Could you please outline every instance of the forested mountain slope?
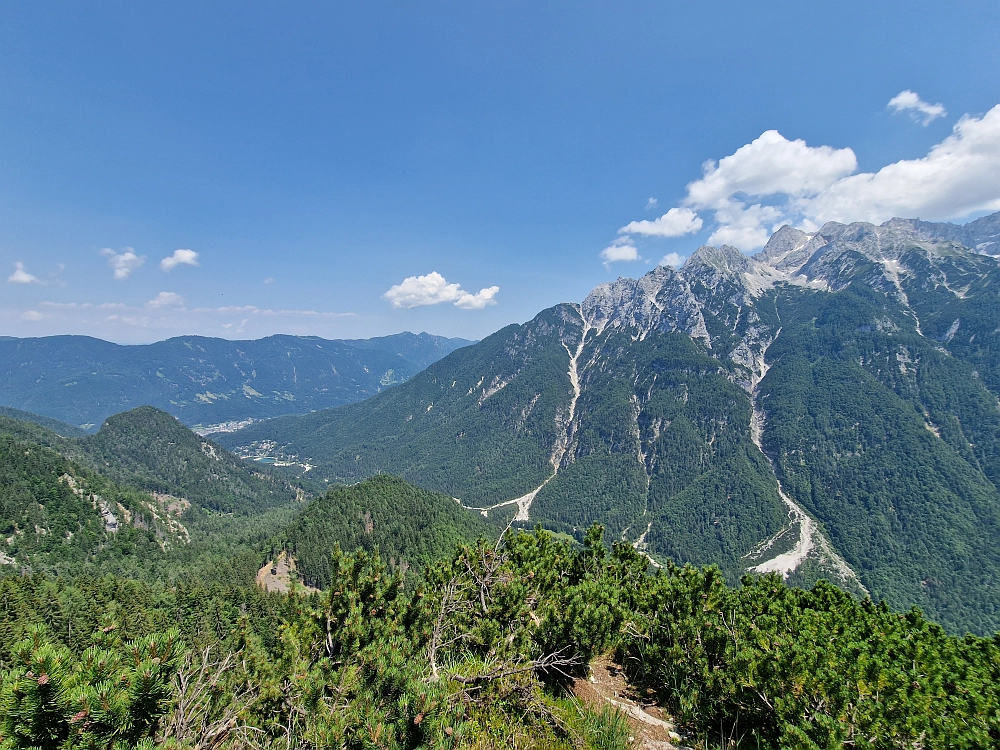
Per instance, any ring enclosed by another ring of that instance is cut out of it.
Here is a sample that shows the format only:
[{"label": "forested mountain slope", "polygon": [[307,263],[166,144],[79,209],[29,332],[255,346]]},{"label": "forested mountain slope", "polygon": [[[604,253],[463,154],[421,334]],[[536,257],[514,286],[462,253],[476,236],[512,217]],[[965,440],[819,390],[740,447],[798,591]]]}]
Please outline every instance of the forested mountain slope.
[{"label": "forested mountain slope", "polygon": [[111,418],[98,435],[68,439],[36,423],[0,417],[0,562],[6,571],[46,571],[52,573],[111,573],[155,580],[236,570],[248,584],[260,563],[268,539],[292,519],[305,500],[302,490],[267,469],[247,466],[222,448],[195,435],[168,414],[146,407]]},{"label": "forested mountain slope", "polygon": [[199,437],[170,415],[151,407],[139,408],[110,417],[96,435],[86,437],[76,443],[78,451],[91,462],[116,479],[128,482],[150,492],[176,495],[203,508],[226,513],[252,513],[291,503],[296,497],[295,488],[286,480],[270,472],[249,466],[206,438]]},{"label": "forested mountain slope", "polygon": [[0,404],[91,428],[99,427],[108,416],[142,405],[155,406],[181,419],[186,425],[208,425],[310,411],[358,401],[409,378],[440,357],[472,342],[425,334],[403,333],[365,340],[326,340],[316,337],[274,336],[252,341],[236,341],[194,336],[174,338],[148,345],[123,346],[84,336],[58,336],[28,339],[0,338]]},{"label": "forested mountain slope", "polygon": [[68,438],[77,437],[82,437],[87,434],[84,430],[72,425],[50,418],[8,407],[0,407],[0,417],[36,424],[54,432],[60,436]]},{"label": "forested mountain slope", "polygon": [[699,563],[717,562],[731,578],[745,570],[777,572],[803,584],[822,576],[900,607],[916,604],[950,628],[987,632],[1000,628],[1000,374],[1000,268],[996,259],[964,246],[955,237],[991,252],[998,214],[962,227],[896,219],[882,226],[828,224],[812,235],[783,227],[754,258],[730,248],[701,248],[677,271],[660,266],[639,280],[625,279],[596,288],[581,305],[560,305],[445,358],[400,387],[344,408],[273,420],[222,438],[225,445],[307,461],[331,481],[355,481],[384,470],[454,497],[490,515],[577,531],[596,519],[652,555]]},{"label": "forested mountain slope", "polygon": [[292,555],[306,584],[329,585],[331,552],[338,543],[345,551],[380,548],[391,565],[415,572],[452,552],[456,544],[473,542],[481,536],[496,537],[497,530],[484,519],[461,508],[451,497],[425,491],[394,477],[378,476],[351,487],[335,487],[309,501],[307,493],[267,467],[250,467],[219,446],[191,432],[171,416],[148,406],[111,417],[96,435],[69,440],[36,423],[0,417],[0,572],[29,571],[76,575],[112,573],[156,581],[190,578],[210,580],[220,572],[236,578],[228,583],[251,584],[260,565],[284,551]]},{"label": "forested mountain slope", "polygon": [[495,538],[498,530],[479,516],[464,511],[452,498],[420,489],[398,478],[386,475],[377,476],[352,486],[331,488],[324,496],[316,498],[275,538],[270,555],[272,559],[283,550],[295,557],[302,581],[308,585],[321,588],[329,587],[333,576],[331,550],[336,543],[345,551],[365,550],[372,554],[377,548],[383,559],[393,567],[418,573],[426,566],[449,556],[458,544],[469,544],[481,537]]},{"label": "forested mountain slope", "polygon": [[190,541],[188,530],[178,519],[184,507],[170,508],[138,490],[106,478],[55,450],[30,439],[31,435],[10,420],[0,418],[0,564],[9,569],[72,573],[87,569],[122,572],[119,559],[139,556],[149,558]]}]

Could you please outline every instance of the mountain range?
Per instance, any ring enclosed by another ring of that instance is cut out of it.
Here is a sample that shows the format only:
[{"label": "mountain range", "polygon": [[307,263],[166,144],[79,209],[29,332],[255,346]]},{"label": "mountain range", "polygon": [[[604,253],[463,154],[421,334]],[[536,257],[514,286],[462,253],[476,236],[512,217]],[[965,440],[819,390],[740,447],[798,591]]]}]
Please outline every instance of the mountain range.
[{"label": "mountain range", "polygon": [[442,358],[404,384],[350,406],[269,420],[219,438],[241,454],[306,465],[328,481],[353,482],[385,471],[455,498],[464,506],[500,523],[536,524],[578,535],[595,520],[656,560],[717,564],[732,581],[745,572],[776,572],[801,585],[823,577],[897,607],[917,605],[950,629],[990,632],[1000,629],[1000,267],[1000,213],[963,226],[896,219],[881,225],[828,223],[814,233],[783,226],[755,257],[729,247],[700,247],[679,270],[661,265],[639,279],[622,278],[598,287],[580,304],[561,304]]},{"label": "mountain range", "polygon": [[426,334],[404,333],[364,340],[326,340],[321,338],[278,335],[248,342],[195,336],[179,337],[147,345],[120,345],[84,336],[57,336],[38,338],[0,338],[0,404],[55,419],[93,431],[109,416],[142,405],[152,405],[177,417],[190,426],[210,426],[317,410],[358,401],[404,381],[444,355],[473,342]]}]

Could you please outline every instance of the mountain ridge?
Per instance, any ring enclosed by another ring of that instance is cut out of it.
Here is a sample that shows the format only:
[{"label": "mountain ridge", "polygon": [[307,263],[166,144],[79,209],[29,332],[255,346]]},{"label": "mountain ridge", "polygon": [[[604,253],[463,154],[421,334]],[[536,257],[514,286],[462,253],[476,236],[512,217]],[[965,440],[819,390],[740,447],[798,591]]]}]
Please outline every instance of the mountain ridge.
[{"label": "mountain ridge", "polygon": [[[1000,522],[999,310],[1000,266],[996,258],[954,241],[955,227],[894,220],[881,225],[828,223],[813,233],[782,227],[757,256],[747,256],[730,247],[700,247],[680,269],[659,266],[639,279],[622,278],[596,287],[580,304],[562,304],[446,357],[403,386],[356,405],[257,425],[223,438],[225,445],[296,455],[332,481],[355,481],[380,471],[398,474],[431,490],[445,492],[485,514],[577,533],[595,520],[652,555],[698,563],[717,562],[730,577],[748,570],[778,570],[790,581],[806,584],[822,576],[903,607],[918,604],[951,627],[991,630],[1000,626],[1000,560],[994,548]],[[973,227],[984,238],[996,223],[998,213]]]},{"label": "mountain ridge", "polygon": [[404,333],[364,340],[327,340],[315,337],[277,335],[250,341],[233,341],[196,336],[177,337],[146,345],[120,345],[85,336],[58,336],[30,339],[0,339],[0,404],[92,429],[100,426],[110,415],[143,405],[154,406],[183,420],[188,426],[211,425],[299,413],[360,400],[413,376],[428,364],[469,341],[422,334]]}]

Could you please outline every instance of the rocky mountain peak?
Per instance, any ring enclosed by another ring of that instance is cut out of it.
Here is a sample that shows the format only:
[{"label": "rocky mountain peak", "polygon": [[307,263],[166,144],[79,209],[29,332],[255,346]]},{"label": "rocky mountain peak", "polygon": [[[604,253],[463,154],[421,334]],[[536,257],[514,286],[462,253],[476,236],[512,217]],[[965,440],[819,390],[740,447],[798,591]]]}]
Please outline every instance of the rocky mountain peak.
[{"label": "rocky mountain peak", "polygon": [[880,226],[919,241],[936,243],[945,241],[957,243],[974,250],[980,254],[1000,257],[1000,212],[996,212],[963,225],[941,222],[928,222],[916,219],[893,218]]},{"label": "rocky mountain peak", "polygon": [[725,274],[743,273],[752,269],[752,262],[748,257],[733,246],[725,245],[717,248],[712,246],[701,246],[693,253],[684,265],[683,270],[687,273],[697,273],[700,269],[709,268]]},{"label": "rocky mountain peak", "polygon": [[762,251],[753,257],[755,261],[778,269],[787,266],[801,267],[810,256],[810,251],[802,252],[814,235],[792,227],[788,225],[784,225],[775,232],[768,241]]},{"label": "rocky mountain peak", "polygon": [[[700,246],[679,270],[661,265],[637,279],[623,277],[595,288],[579,308],[586,324],[601,333],[608,328],[634,329],[632,335],[642,340],[650,331],[683,331],[715,350],[720,336],[748,336],[747,325],[756,326],[754,336],[763,342],[772,334],[757,325],[756,300],[777,284],[790,284],[818,290],[838,291],[857,281],[898,297],[905,304],[900,280],[930,266],[935,269],[935,279],[947,288],[967,288],[970,276],[982,274],[981,248],[963,244],[961,240],[982,239],[981,247],[1000,236],[1000,212],[964,226],[897,218],[879,225],[866,222],[843,223],[829,222],[812,234],[787,225],[776,230],[761,252],[750,257],[731,246]],[[961,287],[951,278],[962,277]]]},{"label": "rocky mountain peak", "polygon": [[586,297],[581,307],[582,314],[588,325],[602,331],[609,325],[629,325],[640,328],[647,328],[661,309],[657,301],[664,288],[676,283],[677,275],[673,269],[667,266],[658,266],[651,271],[638,279],[621,277],[614,282],[599,285]]},{"label": "rocky mountain peak", "polygon": [[965,225],[967,245],[974,248],[981,254],[995,256],[1000,256],[1000,211],[990,215],[982,217]]}]

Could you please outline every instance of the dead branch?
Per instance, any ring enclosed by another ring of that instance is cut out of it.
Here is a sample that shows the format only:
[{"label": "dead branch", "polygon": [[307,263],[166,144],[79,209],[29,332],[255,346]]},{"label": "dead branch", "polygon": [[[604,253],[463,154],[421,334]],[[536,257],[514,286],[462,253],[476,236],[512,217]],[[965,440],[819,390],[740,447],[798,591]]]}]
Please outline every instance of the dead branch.
[{"label": "dead branch", "polygon": [[579,655],[565,656],[566,649],[559,650],[528,662],[514,665],[500,665],[496,669],[480,674],[467,676],[459,675],[447,675],[449,679],[464,685],[475,685],[480,686],[494,681],[529,672],[557,672],[568,678],[570,677],[568,671],[581,665]]},{"label": "dead branch", "polygon": [[241,710],[254,704],[259,697],[259,689],[247,680],[231,689],[231,693],[224,705],[220,705],[219,696],[224,691],[220,686],[229,671],[236,668],[246,675],[248,667],[241,654],[230,652],[220,659],[213,659],[210,646],[198,654],[190,653],[174,679],[176,702],[173,710],[161,730],[161,739],[174,739],[192,742],[195,750],[215,750],[231,738],[235,740],[234,747],[255,750],[261,746],[253,735],[262,731],[241,723],[239,714]]}]

